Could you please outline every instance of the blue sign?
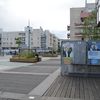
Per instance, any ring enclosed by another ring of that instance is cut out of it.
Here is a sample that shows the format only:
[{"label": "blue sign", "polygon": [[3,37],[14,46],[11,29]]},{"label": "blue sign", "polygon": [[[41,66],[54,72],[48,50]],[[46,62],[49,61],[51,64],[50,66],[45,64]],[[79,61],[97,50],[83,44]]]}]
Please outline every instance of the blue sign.
[{"label": "blue sign", "polygon": [[98,64],[98,61],[100,60],[96,59],[91,59],[91,64],[94,65]]},{"label": "blue sign", "polygon": [[98,41],[89,41],[88,44],[88,64],[93,65],[100,65],[100,42]]}]

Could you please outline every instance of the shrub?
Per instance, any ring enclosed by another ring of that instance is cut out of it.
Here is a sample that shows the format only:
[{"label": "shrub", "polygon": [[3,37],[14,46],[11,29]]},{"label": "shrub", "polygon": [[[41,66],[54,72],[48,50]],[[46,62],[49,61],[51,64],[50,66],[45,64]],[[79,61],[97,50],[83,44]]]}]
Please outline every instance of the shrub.
[{"label": "shrub", "polygon": [[35,57],[35,53],[31,50],[23,50],[20,54],[19,53],[20,57],[30,58],[34,58]]}]

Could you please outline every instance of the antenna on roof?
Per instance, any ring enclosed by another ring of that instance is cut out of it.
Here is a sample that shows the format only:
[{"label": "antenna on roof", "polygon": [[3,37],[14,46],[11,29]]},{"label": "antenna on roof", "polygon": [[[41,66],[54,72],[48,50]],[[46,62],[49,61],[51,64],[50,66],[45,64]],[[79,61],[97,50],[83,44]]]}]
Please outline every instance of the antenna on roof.
[{"label": "antenna on roof", "polygon": [[85,8],[87,4],[87,0],[85,0]]},{"label": "antenna on roof", "polygon": [[28,25],[30,28],[30,18],[28,21]]}]

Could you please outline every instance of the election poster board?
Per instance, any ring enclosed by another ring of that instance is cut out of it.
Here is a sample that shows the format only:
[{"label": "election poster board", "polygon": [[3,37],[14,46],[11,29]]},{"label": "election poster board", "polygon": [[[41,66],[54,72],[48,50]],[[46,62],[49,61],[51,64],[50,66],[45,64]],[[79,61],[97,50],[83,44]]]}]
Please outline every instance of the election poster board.
[{"label": "election poster board", "polygon": [[62,58],[62,62],[64,65],[67,64],[72,64],[73,60],[73,54],[74,56],[73,52],[74,46],[73,42],[67,41],[63,41],[62,44],[62,55],[61,53]]},{"label": "election poster board", "polygon": [[73,58],[74,56],[73,60],[73,64],[82,64],[82,65],[86,64],[86,59],[87,61],[86,56],[86,42],[84,41],[77,41],[75,42],[74,43],[74,54]]},{"label": "election poster board", "polygon": [[88,46],[88,52],[87,57],[88,55],[87,60],[88,65],[100,65],[100,41],[89,41],[88,44],[87,48]]},{"label": "election poster board", "polygon": [[62,64],[66,65],[67,64],[86,64],[86,59],[87,61],[86,56],[86,42],[80,41],[62,41],[61,47],[62,45],[61,49],[62,47],[61,59],[62,57]]}]

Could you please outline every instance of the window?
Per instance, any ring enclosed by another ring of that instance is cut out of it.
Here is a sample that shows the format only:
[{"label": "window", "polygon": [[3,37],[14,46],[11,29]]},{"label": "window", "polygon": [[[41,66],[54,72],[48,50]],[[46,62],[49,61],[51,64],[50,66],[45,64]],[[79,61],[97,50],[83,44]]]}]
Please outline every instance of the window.
[{"label": "window", "polygon": [[25,33],[19,33],[19,35],[25,36]]},{"label": "window", "polygon": [[80,17],[82,18],[80,18],[81,22],[84,22],[84,18]]}]

